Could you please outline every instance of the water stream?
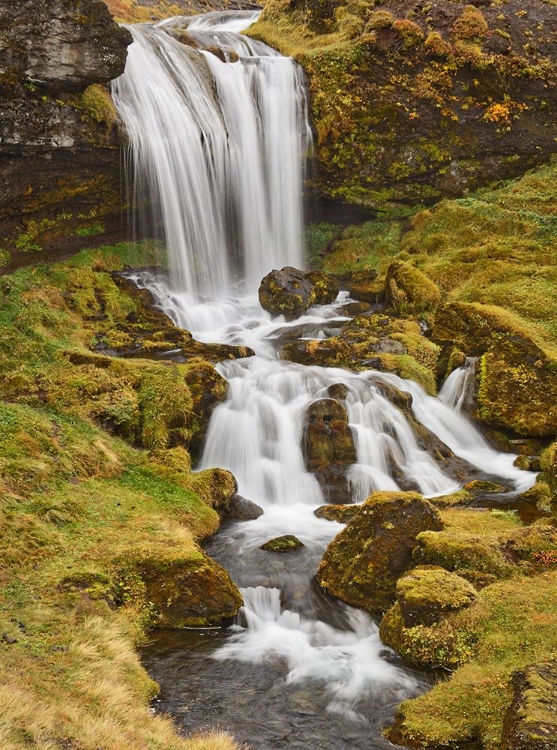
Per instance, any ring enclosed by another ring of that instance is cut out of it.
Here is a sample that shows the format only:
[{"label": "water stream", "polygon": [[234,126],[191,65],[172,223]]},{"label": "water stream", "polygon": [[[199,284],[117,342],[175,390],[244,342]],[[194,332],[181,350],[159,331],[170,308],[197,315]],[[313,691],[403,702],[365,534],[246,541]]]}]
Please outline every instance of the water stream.
[{"label": "water stream", "polygon": [[[323,491],[315,476],[306,470],[301,443],[305,412],[314,400],[328,396],[330,387],[341,384],[358,457],[348,474],[354,502],[361,502],[374,490],[393,490],[412,485],[427,497],[452,492],[463,484],[449,465],[437,463],[417,437],[408,414],[388,399],[389,388],[412,394],[412,415],[469,467],[470,476],[488,476],[504,483],[512,495],[533,485],[534,476],[513,466],[514,457],[495,451],[461,411],[468,374],[457,370],[439,398],[430,397],[415,383],[388,373],[302,366],[279,359],[281,342],[298,338],[326,339],[344,319],[341,312],[346,293],[333,306],[317,307],[292,323],[270,317],[259,305],[255,291],[264,273],[286,265],[303,266],[301,200],[304,158],[311,141],[303,77],[295,62],[240,34],[257,16],[249,12],[230,12],[131,27],[134,39],[125,73],[114,85],[115,102],[129,134],[131,179],[137,197],[147,195],[150,208],[144,223],[159,227],[169,254],[169,274],[135,274],[134,280],[151,291],[161,309],[201,341],[249,345],[256,356],[223,362],[217,367],[229,384],[228,399],[213,412],[199,468],[224,467],[235,473],[241,495],[259,504],[264,512],[258,519],[224,526],[207,550],[226,567],[243,592],[244,606],[239,621],[228,631],[158,634],[144,652],[145,665],[162,686],[159,707],[174,714],[184,732],[218,724],[255,748],[362,749],[389,747],[379,732],[400,701],[425,689],[429,680],[404,666],[395,654],[381,644],[376,623],[367,615],[324,596],[314,581],[322,551],[343,526],[314,516],[314,510],[324,503]],[[261,550],[261,544],[282,534],[296,534],[305,547],[282,556]]]}]

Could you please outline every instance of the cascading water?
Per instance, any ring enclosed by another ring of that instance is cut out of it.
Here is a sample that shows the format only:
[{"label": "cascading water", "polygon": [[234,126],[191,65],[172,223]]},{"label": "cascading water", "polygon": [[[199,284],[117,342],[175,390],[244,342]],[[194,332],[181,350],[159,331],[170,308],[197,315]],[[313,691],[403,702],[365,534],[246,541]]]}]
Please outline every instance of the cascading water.
[{"label": "cascading water", "polygon": [[[156,26],[131,27],[134,39],[126,72],[114,85],[115,102],[129,134],[135,193],[147,192],[153,212],[153,225],[161,224],[170,259],[170,276],[135,275],[135,282],[151,290],[161,309],[200,341],[250,345],[257,355],[217,366],[229,383],[228,399],[212,415],[200,468],[225,467],[235,473],[241,494],[260,505],[265,513],[255,520],[232,524],[221,530],[207,551],[226,566],[242,590],[245,602],[241,621],[226,634],[166,636],[145,653],[146,663],[169,694],[162,705],[192,729],[219,722],[255,748],[296,748],[328,750],[389,747],[379,732],[399,701],[424,689],[425,679],[407,669],[379,640],[377,625],[369,616],[323,596],[313,579],[324,548],[343,526],[314,516],[314,510],[324,502],[322,488],[306,467],[300,443],[305,412],[314,400],[328,396],[330,385],[342,386],[358,459],[347,474],[355,502],[364,500],[372,490],[394,490],[411,484],[428,497],[451,492],[461,485],[448,466],[439,464],[421,444],[411,420],[417,420],[471,470],[497,477],[516,492],[533,485],[534,476],[513,466],[513,457],[496,452],[460,412],[467,374],[458,370],[438,399],[428,396],[417,384],[386,373],[303,366],[278,359],[280,342],[289,338],[325,338],[343,321],[337,306],[317,307],[293,323],[272,318],[260,308],[254,290],[269,269],[290,265],[301,267],[301,190],[304,156],[310,141],[302,76],[295,64],[264,45],[237,34],[258,16],[244,12],[171,19]],[[295,534],[305,547],[282,557],[259,549],[262,543],[282,534]],[[393,388],[412,395],[412,416],[386,397]]]},{"label": "cascading water", "polygon": [[[213,13],[199,18],[178,17],[156,25],[129,26],[134,42],[130,48],[125,73],[113,83],[113,98],[129,138],[135,200],[139,205],[146,196],[152,213],[151,226],[160,227],[169,256],[171,289],[191,297],[182,306],[187,308],[196,296],[220,297],[229,295],[231,285],[239,279],[252,291],[271,268],[302,264],[301,197],[303,166],[311,141],[301,69],[289,58],[283,57],[267,46],[237,33],[257,19],[257,12],[239,12],[226,14]],[[217,49],[223,59],[212,53]]]}]

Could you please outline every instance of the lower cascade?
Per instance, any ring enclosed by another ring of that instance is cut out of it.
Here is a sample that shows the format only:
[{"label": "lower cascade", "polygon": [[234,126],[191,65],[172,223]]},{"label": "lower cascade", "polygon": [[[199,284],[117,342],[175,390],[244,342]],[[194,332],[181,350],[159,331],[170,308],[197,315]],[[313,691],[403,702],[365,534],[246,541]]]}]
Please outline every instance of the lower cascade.
[{"label": "lower cascade", "polygon": [[[314,580],[325,547],[344,526],[314,515],[315,509],[331,500],[328,485],[308,470],[303,444],[307,413],[312,404],[341,391],[355,452],[343,479],[354,502],[363,502],[373,490],[416,490],[428,498],[453,492],[477,476],[503,481],[511,496],[532,486],[535,476],[513,466],[514,456],[495,451],[461,411],[473,363],[454,372],[438,398],[427,395],[420,385],[392,374],[370,370],[360,372],[291,363],[278,358],[281,341],[326,338],[330,323],[346,320],[339,308],[348,298],[343,292],[335,304],[315,307],[294,322],[272,317],[261,308],[254,292],[261,278],[271,269],[287,265],[302,267],[301,194],[304,158],[310,143],[302,76],[294,62],[239,34],[258,14],[232,12],[131,27],[134,40],[126,72],[114,85],[115,102],[128,131],[135,197],[147,196],[152,212],[147,223],[161,230],[170,258],[170,276],[132,275],[137,284],[151,291],[159,307],[200,341],[247,345],[256,353],[249,358],[224,361],[217,368],[229,383],[228,399],[213,411],[199,468],[222,467],[234,473],[240,495],[260,505],[264,513],[254,520],[227,524],[211,542],[207,551],[228,569],[245,597],[240,620],[225,633],[161,634],[145,652],[145,662],[164,689],[161,707],[174,713],[189,731],[216,722],[255,748],[378,748],[391,746],[379,734],[400,701],[417,694],[430,684],[425,677],[407,668],[380,640],[377,626],[370,616],[323,595]],[[288,555],[276,555],[259,548],[280,535],[295,535],[303,546]],[[424,445],[424,433],[443,446],[450,459],[441,463]],[[388,396],[394,391],[410,394],[405,410]]]}]

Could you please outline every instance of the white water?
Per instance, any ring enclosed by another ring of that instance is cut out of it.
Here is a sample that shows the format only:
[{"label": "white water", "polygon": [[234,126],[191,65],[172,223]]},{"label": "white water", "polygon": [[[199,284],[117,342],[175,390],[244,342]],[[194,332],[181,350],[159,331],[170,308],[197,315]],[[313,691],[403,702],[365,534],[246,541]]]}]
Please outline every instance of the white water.
[{"label": "white water", "polygon": [[[170,258],[171,280],[144,276],[135,279],[151,290],[162,310],[201,341],[249,345],[257,354],[251,358],[220,363],[218,370],[229,380],[229,398],[213,412],[200,468],[225,467],[236,475],[240,494],[259,504],[266,512],[257,520],[234,525],[217,535],[214,551],[243,587],[245,628],[239,626],[216,658],[258,663],[278,658],[285,666],[287,684],[321,684],[330,710],[355,720],[363,717],[362,707],[393,703],[419,690],[415,676],[385,658],[375,625],[369,616],[321,599],[315,607],[310,585],[324,548],[342,526],[316,517],[312,511],[324,502],[316,477],[306,471],[300,443],[306,409],[315,399],[326,397],[329,386],[341,383],[347,388],[346,405],[357,451],[357,463],[351,467],[349,477],[355,502],[363,501],[372,490],[397,490],[402,479],[415,484],[426,497],[456,491],[461,485],[419,445],[406,415],[383,395],[384,385],[412,394],[414,416],[461,458],[518,491],[533,485],[534,475],[513,467],[513,458],[492,449],[472,423],[461,412],[468,372],[455,371],[439,398],[429,397],[416,383],[373,370],[357,374],[334,368],[306,367],[277,359],[277,342],[286,337],[325,339],[340,319],[334,305],[314,308],[293,323],[271,317],[260,308],[254,290],[267,270],[289,264],[302,267],[300,202],[303,159],[309,140],[301,75],[292,61],[238,34],[256,17],[253,13],[232,13],[173,19],[157,26],[131,27],[134,39],[126,72],[113,86],[117,107],[129,133],[136,192],[148,191],[154,213],[153,224],[161,223]],[[279,558],[258,549],[263,542],[288,532],[299,537],[306,549]],[[203,46],[217,45],[231,61],[231,49],[241,56],[239,61],[224,63],[209,52],[193,51],[169,35],[184,27]]]},{"label": "white water", "polygon": [[[160,228],[169,255],[171,287],[186,297],[185,309],[200,295],[221,298],[230,294],[230,286],[239,278],[253,291],[268,270],[286,265],[302,266],[301,201],[303,163],[311,142],[301,68],[265,45],[239,35],[258,16],[251,11],[226,14],[211,13],[197,19],[174,18],[155,26],[145,24],[129,27],[135,41],[130,48],[125,73],[112,84],[113,99],[129,136],[135,202],[141,204],[144,194],[152,209],[151,226]],[[230,58],[231,50],[241,57],[235,62],[222,62],[215,54],[186,46],[169,34],[187,26],[190,36],[201,46],[218,46]]]}]

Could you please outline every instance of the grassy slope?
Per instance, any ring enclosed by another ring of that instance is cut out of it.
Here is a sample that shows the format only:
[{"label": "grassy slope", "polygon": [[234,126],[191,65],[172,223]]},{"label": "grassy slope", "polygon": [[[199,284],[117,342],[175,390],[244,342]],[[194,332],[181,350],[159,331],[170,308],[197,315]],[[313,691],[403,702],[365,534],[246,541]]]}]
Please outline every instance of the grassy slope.
[{"label": "grassy slope", "polygon": [[97,427],[91,417],[101,394],[89,370],[69,364],[65,351],[85,351],[101,330],[110,331],[134,304],[112,284],[109,269],[154,261],[150,249],[124,246],[82,253],[67,263],[22,270],[1,280],[0,337],[1,362],[0,413],[0,635],[0,697],[3,707],[0,725],[0,745],[4,750],[43,749],[116,750],[150,748],[185,750],[231,750],[236,746],[229,737],[216,733],[201,739],[179,739],[168,719],[152,716],[147,704],[157,688],[141,668],[134,647],[153,617],[134,576],[122,575],[122,561],[138,556],[152,560],[197,560],[201,555],[195,540],[213,532],[219,524],[217,514],[189,486],[188,453],[176,448],[187,470],[164,480],[172,450],[147,454]]},{"label": "grassy slope", "polygon": [[319,264],[325,272],[335,273],[375,268],[384,274],[393,257],[409,261],[438,284],[446,301],[466,301],[501,306],[514,314],[518,319],[517,323],[526,327],[546,347],[553,347],[557,341],[557,162],[553,162],[518,179],[479,191],[467,198],[443,201],[430,209],[415,212],[412,218],[378,221],[347,229],[334,246],[334,252],[321,258]]}]

